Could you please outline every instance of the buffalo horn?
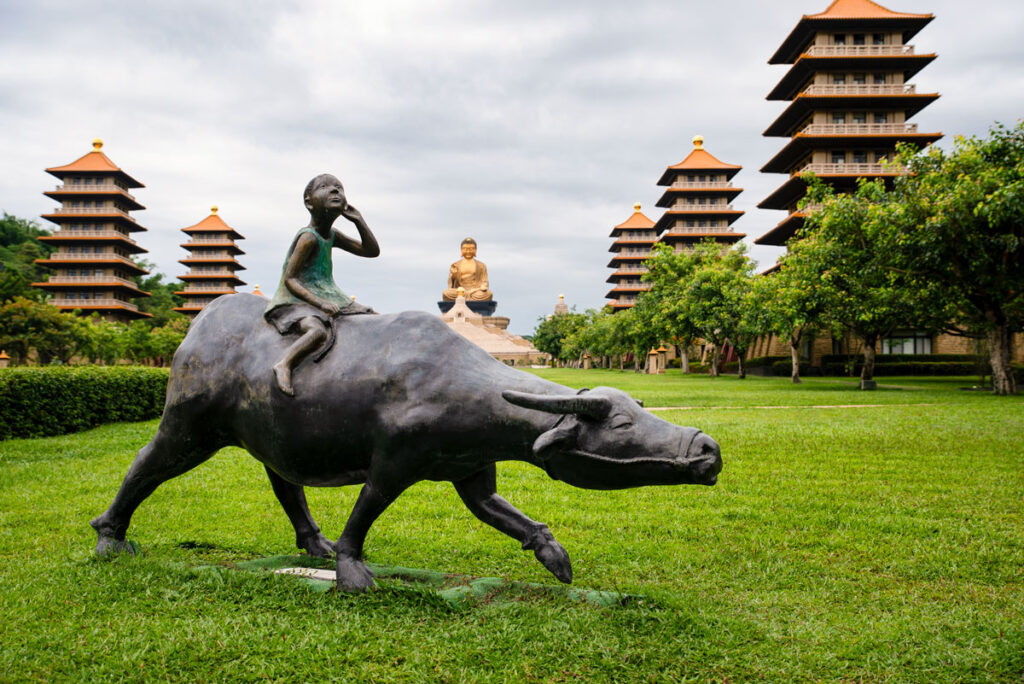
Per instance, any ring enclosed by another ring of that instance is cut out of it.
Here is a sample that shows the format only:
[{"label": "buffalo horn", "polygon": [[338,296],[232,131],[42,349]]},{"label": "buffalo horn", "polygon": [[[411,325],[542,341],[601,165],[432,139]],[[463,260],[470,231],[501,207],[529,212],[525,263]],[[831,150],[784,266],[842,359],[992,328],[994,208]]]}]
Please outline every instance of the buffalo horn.
[{"label": "buffalo horn", "polygon": [[505,400],[522,407],[557,414],[574,414],[581,415],[594,419],[604,418],[609,412],[611,408],[611,403],[607,398],[603,397],[572,395],[568,396],[557,396],[534,394],[509,390],[503,390],[502,395]]}]

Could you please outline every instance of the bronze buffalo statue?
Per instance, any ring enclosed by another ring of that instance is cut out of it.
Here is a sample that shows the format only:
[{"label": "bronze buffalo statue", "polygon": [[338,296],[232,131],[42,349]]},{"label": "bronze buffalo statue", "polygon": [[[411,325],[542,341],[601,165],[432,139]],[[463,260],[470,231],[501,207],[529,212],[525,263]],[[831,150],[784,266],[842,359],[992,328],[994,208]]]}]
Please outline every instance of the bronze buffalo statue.
[{"label": "bronze buffalo statue", "polygon": [[[544,524],[531,520],[496,493],[496,461],[521,460],[543,468],[550,477],[587,489],[616,489],[648,485],[693,484],[714,485],[722,464],[717,443],[696,428],[680,427],[653,416],[622,391],[607,387],[576,391],[506,366],[450,329],[436,316],[418,312],[348,317],[336,323],[336,344],[320,363],[306,362],[296,369],[294,398],[278,390],[271,367],[290,342],[264,321],[265,299],[245,293],[218,298],[196,318],[173,360],[164,411],[155,438],[139,451],[110,507],[90,523],[98,533],[97,554],[132,550],[124,538],[134,510],[162,483],[198,466],[224,446],[241,446],[264,465],[274,491],[294,527],[298,546],[315,556],[336,555],[338,589],[360,592],[373,585],[372,574],[361,559],[364,540],[373,522],[408,487],[421,480],[450,481],[470,511],[481,520],[523,544],[559,581],[571,582],[572,572],[568,555]],[[308,511],[303,486],[340,486],[363,485],[340,539],[334,544],[323,535]]]}]

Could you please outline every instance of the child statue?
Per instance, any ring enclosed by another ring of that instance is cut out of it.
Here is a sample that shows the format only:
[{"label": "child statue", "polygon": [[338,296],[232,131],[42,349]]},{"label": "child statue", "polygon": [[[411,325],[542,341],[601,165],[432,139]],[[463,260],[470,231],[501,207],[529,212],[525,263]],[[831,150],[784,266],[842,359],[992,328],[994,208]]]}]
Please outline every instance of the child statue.
[{"label": "child statue", "polygon": [[[338,248],[356,255],[370,258],[377,257],[380,252],[378,243],[358,210],[347,202],[343,186],[335,176],[322,173],[311,180],[304,190],[304,203],[311,216],[309,225],[299,230],[287,252],[280,283],[263,316],[283,335],[296,334],[300,335],[273,367],[277,385],[284,394],[293,397],[292,371],[306,356],[319,347],[324,346],[313,362],[320,361],[334,343],[334,318],[345,315],[376,313],[369,307],[357,303],[339,289],[333,279],[332,248]],[[331,227],[340,214],[355,225],[359,234],[359,242]]]}]

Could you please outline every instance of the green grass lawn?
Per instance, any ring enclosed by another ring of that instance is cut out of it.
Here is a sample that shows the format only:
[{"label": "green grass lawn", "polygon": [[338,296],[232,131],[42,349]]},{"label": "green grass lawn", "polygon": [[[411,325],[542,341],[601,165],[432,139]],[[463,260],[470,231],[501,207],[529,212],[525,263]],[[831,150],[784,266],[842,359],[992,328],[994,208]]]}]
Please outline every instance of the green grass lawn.
[{"label": "green grass lawn", "polygon": [[[308,592],[297,579],[241,571],[201,572],[192,568],[294,552],[292,531],[258,463],[239,449],[226,449],[208,463],[160,488],[138,511],[128,535],[146,550],[142,558],[95,559],[89,520],[107,507],[137,449],[151,438],[157,423],[119,424],[58,438],[0,441],[0,681],[130,680],[559,681],[1022,681],[1024,675],[1024,398],[960,391],[977,379],[883,378],[878,392],[857,392],[854,379],[809,379],[800,386],[778,378],[647,376],[611,371],[544,370],[538,374],[574,387],[614,385],[629,391],[672,422],[699,427],[720,441],[725,467],[716,487],[659,487],[611,492],[576,490],[523,463],[499,465],[499,492],[529,515],[547,523],[573,559],[576,587],[641,594],[644,600],[623,607],[599,608],[544,594],[453,608],[430,593],[389,584],[366,596]],[[449,484],[420,483],[403,495],[372,528],[365,553],[372,562],[556,585],[528,551],[470,516]],[[358,489],[308,490],[311,509],[328,536],[339,536]]]}]

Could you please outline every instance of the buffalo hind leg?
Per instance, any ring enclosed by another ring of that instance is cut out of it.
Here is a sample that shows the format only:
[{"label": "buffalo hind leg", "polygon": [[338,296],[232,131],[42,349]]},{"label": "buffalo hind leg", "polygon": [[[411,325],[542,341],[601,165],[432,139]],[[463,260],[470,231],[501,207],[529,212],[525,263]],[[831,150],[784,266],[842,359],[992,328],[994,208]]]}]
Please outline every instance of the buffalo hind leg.
[{"label": "buffalo hind leg", "polygon": [[90,523],[99,535],[95,553],[102,555],[126,551],[134,555],[135,549],[124,539],[132,516],[139,505],[161,484],[188,471],[209,459],[220,448],[194,438],[187,430],[172,431],[164,428],[166,422],[162,422],[155,437],[138,452],[115,497],[109,508]]},{"label": "buffalo hind leg", "polygon": [[334,546],[322,533],[310,514],[304,493],[303,487],[290,483],[268,467],[265,468],[275,494],[292,524],[295,531],[297,547],[306,551],[309,555],[327,558],[334,554]]},{"label": "buffalo hind leg", "polygon": [[468,508],[478,519],[520,542],[523,549],[533,550],[536,557],[556,578],[565,583],[572,582],[572,568],[567,552],[554,538],[546,525],[532,520],[496,493],[496,466],[492,464],[466,478],[453,483],[459,495]]},{"label": "buffalo hind leg", "polygon": [[381,486],[370,479],[364,485],[361,490],[341,536],[335,547],[337,558],[337,588],[342,591],[353,592],[362,592],[374,586],[373,574],[362,560],[363,547],[368,530],[376,520],[405,488]]}]

